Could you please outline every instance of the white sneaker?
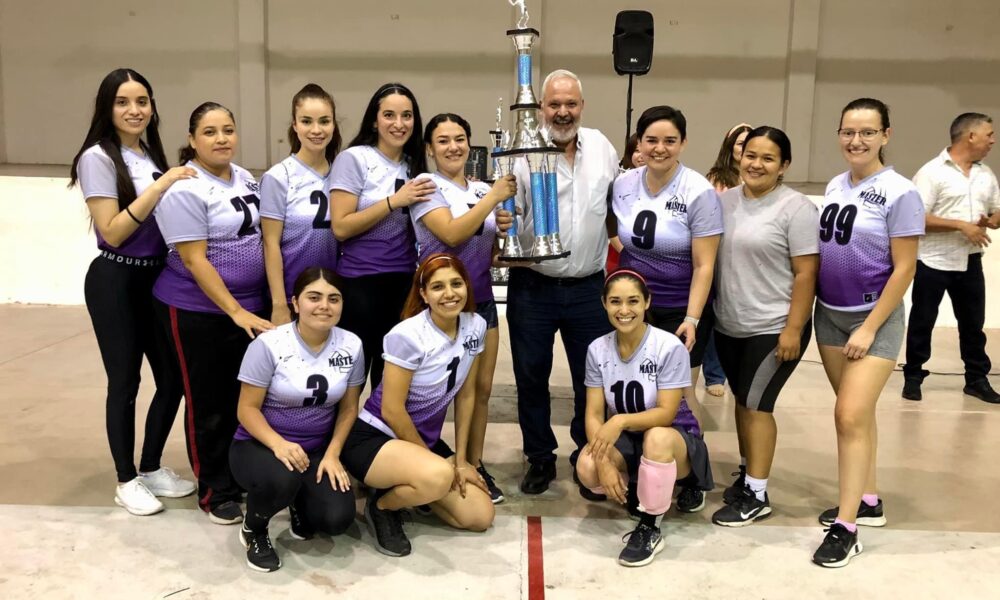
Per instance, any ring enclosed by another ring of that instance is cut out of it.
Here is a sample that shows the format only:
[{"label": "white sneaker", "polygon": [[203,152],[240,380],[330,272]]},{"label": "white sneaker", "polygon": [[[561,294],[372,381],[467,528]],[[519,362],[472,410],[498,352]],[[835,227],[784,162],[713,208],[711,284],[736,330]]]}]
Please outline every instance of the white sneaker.
[{"label": "white sneaker", "polygon": [[115,497],[115,503],[124,508],[131,514],[139,516],[145,516],[154,514],[164,510],[164,506],[138,478],[117,486]]},{"label": "white sneaker", "polygon": [[187,496],[191,494],[196,490],[196,486],[194,482],[179,477],[173,470],[168,467],[162,467],[155,471],[147,473],[140,473],[138,478],[147,489],[156,496],[161,497],[178,498]]}]

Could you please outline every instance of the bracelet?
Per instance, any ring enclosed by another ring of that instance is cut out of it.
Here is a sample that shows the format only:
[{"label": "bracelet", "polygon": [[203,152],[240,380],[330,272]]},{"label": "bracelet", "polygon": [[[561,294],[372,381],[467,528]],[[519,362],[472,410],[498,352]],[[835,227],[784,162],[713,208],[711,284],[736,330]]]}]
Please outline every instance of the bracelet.
[{"label": "bracelet", "polygon": [[133,214],[128,206],[125,206],[125,211],[137,224],[142,225],[143,221],[140,220]]},{"label": "bracelet", "polygon": [[393,209],[390,202],[390,197],[392,196],[387,196],[386,199],[386,201],[389,212],[392,212]]},{"label": "bracelet", "polygon": [[691,323],[693,325],[697,328],[701,320],[694,317],[689,316],[685,316],[683,320],[683,321],[687,323]]}]

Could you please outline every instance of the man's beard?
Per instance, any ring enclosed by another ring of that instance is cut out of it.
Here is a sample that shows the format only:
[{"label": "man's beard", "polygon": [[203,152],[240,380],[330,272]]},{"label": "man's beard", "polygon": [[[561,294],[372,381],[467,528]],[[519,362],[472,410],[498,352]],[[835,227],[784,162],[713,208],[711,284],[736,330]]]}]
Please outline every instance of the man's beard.
[{"label": "man's beard", "polygon": [[557,124],[553,122],[545,122],[550,138],[557,143],[564,144],[573,140],[576,136],[580,128],[580,121],[574,121],[567,130],[565,124]]}]

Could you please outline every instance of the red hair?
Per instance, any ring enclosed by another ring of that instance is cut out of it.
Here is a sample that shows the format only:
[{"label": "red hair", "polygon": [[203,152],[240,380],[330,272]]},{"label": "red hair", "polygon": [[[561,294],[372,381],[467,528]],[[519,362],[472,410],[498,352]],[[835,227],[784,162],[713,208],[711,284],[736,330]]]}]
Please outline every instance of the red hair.
[{"label": "red hair", "polygon": [[428,307],[421,296],[421,292],[437,270],[444,268],[453,268],[464,281],[467,291],[466,301],[462,312],[475,312],[475,304],[470,276],[465,266],[456,256],[446,253],[434,253],[426,258],[420,265],[414,275],[412,284],[400,318],[405,319],[415,316]]}]

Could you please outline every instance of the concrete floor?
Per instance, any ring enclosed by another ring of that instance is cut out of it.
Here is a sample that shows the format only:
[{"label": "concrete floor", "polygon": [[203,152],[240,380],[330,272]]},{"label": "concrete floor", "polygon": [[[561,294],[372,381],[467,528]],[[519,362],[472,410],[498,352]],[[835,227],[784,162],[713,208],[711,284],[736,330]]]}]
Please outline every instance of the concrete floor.
[{"label": "concrete floor", "polygon": [[[925,382],[923,403],[901,400],[901,373],[894,373],[880,402],[880,485],[890,524],[883,530],[861,529],[865,550],[846,570],[822,570],[808,561],[823,534],[815,515],[836,502],[836,449],[832,415],[833,396],[812,346],[778,402],[779,443],[769,487],[774,517],[739,531],[714,527],[709,521],[737,460],[731,398],[703,397],[708,442],[719,488],[710,495],[707,510],[693,515],[668,514],[664,527],[668,547],[648,568],[629,570],[615,564],[621,537],[633,527],[617,507],[582,501],[568,475],[569,378],[560,349],[553,378],[555,424],[560,441],[559,481],[544,495],[526,498],[516,488],[523,469],[506,332],[497,372],[486,459],[507,495],[494,527],[484,535],[457,533],[420,516],[406,526],[415,547],[411,557],[390,559],[375,552],[361,522],[342,537],[298,543],[288,536],[286,514],[279,514],[270,529],[285,566],[274,574],[254,574],[245,567],[235,528],[212,525],[196,507],[193,497],[165,502],[169,510],[152,517],[132,517],[112,503],[115,479],[104,433],[104,374],[89,321],[84,308],[1,305],[0,388],[7,417],[0,424],[0,598],[172,598],[318,597],[335,592],[348,599],[403,593],[408,598],[537,598],[530,584],[527,516],[541,515],[544,594],[550,598],[605,598],[613,592],[633,598],[804,598],[831,597],[996,598],[1000,575],[1000,514],[995,507],[1000,484],[1000,409],[961,394],[961,371],[955,330],[940,329],[930,369],[938,373]],[[190,477],[179,419],[162,462]],[[145,377],[140,398],[141,415],[151,394],[151,376]],[[996,331],[990,331],[990,354],[1000,357]]]}]

